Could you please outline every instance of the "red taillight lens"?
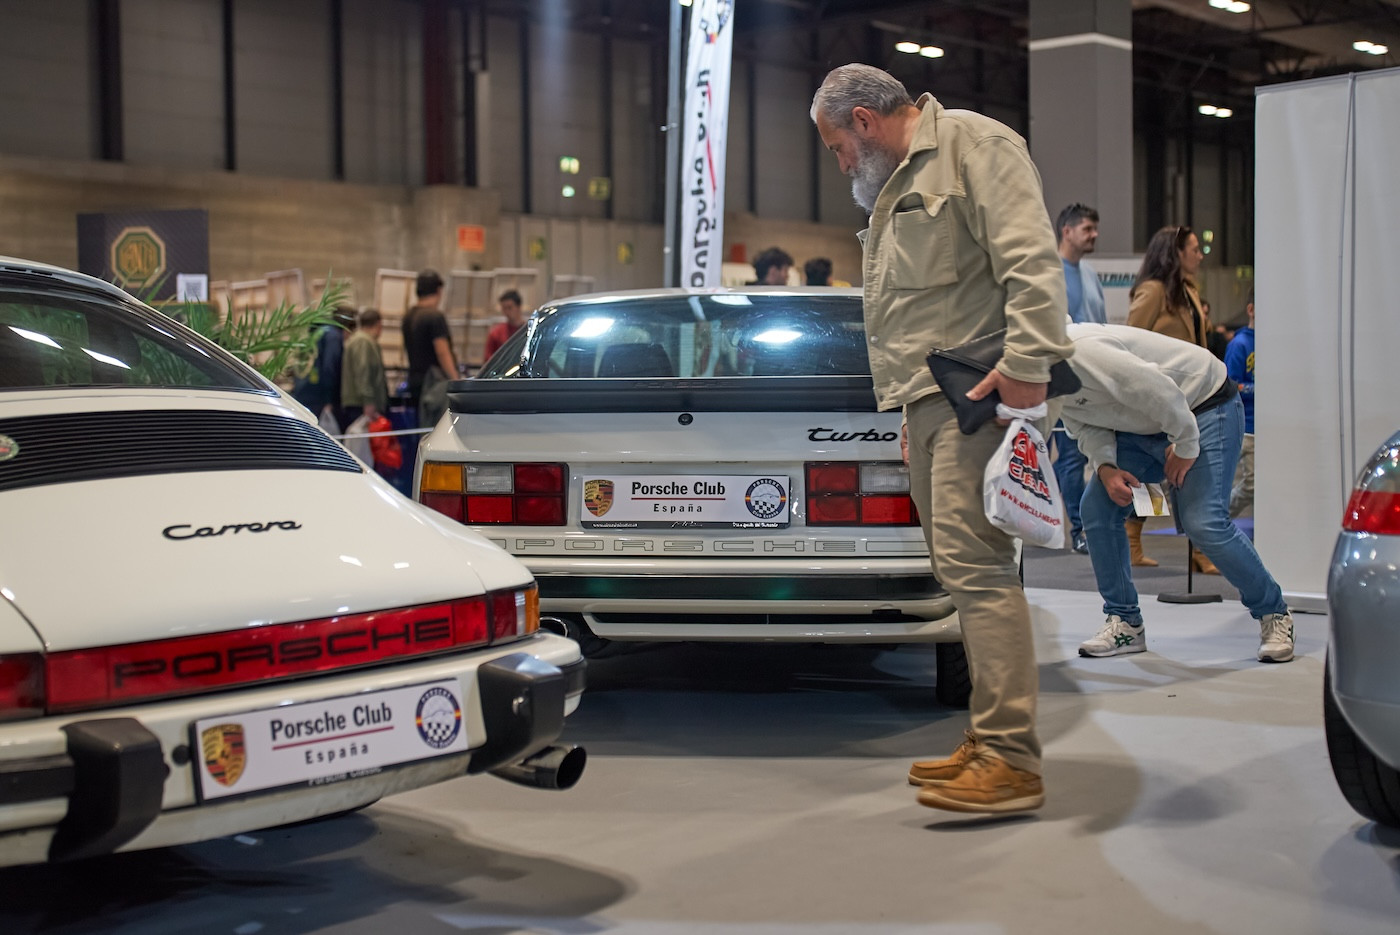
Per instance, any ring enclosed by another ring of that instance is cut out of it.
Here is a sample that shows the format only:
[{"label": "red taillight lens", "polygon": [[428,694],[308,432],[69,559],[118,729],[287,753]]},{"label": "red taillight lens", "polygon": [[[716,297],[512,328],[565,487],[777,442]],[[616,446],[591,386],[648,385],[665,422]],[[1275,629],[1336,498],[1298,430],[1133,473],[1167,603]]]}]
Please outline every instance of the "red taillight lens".
[{"label": "red taillight lens", "polygon": [[1400,534],[1400,446],[1384,448],[1374,456],[1361,473],[1344,513],[1342,524],[1344,531],[1391,535]]},{"label": "red taillight lens", "polygon": [[429,507],[455,520],[473,525],[563,526],[566,519],[566,488],[568,473],[567,465],[559,463],[460,463],[426,462],[421,477],[420,501]]},{"label": "red taillight lens", "polygon": [[805,464],[807,525],[812,526],[918,526],[917,516],[909,493],[908,469],[900,462],[813,462]]},{"label": "red taillight lens", "polygon": [[538,592],[535,586],[522,590],[495,593],[490,597],[492,643],[528,636],[538,630],[539,616]]},{"label": "red taillight lens", "polygon": [[142,643],[48,654],[44,663],[48,712],[63,712],[196,693],[235,686],[381,664],[484,645],[489,641],[488,598],[474,597],[456,601]]},{"label": "red taillight lens", "polygon": [[0,722],[40,716],[43,712],[44,700],[44,671],[43,656],[38,653],[0,654]]}]

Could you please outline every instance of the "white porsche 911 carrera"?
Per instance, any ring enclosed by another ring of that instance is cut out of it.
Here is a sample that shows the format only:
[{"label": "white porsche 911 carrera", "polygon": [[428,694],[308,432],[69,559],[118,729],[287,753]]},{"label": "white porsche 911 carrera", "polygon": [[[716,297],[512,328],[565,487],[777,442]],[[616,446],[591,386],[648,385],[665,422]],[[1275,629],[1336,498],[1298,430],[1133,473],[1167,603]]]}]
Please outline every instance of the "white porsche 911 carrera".
[{"label": "white porsche 911 carrera", "polygon": [[540,630],[537,590],[526,566],[464,527],[405,499],[323,432],[303,407],[222,349],[98,279],[39,264],[0,258],[0,865],[42,862],[184,843],[352,810],[393,793],[487,770],[532,785],[567,789],[583,770],[584,751],[554,743],[583,691],[583,660],[573,640]]}]

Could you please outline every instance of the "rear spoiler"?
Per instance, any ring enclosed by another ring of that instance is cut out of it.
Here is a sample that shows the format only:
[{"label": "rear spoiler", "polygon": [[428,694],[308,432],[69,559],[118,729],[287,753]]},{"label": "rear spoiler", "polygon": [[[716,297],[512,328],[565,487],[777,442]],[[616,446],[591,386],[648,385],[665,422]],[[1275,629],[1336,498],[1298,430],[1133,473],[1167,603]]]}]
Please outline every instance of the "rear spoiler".
[{"label": "rear spoiler", "polygon": [[454,413],[560,413],[712,411],[735,412],[877,412],[871,376],[797,376],[722,378],[511,378],[455,381],[448,386],[449,410]]}]

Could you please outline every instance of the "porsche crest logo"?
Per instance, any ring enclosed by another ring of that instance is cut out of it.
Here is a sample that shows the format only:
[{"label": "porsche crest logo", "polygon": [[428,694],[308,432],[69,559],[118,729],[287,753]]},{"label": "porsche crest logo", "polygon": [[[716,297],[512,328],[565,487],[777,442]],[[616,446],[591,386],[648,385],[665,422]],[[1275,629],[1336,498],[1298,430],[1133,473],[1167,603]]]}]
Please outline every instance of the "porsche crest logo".
[{"label": "porsche crest logo", "polygon": [[224,786],[232,787],[243,773],[246,763],[246,752],[243,727],[235,722],[206,728],[201,735],[201,745],[205,767],[212,779]]},{"label": "porsche crest logo", "polygon": [[584,485],[584,503],[590,513],[597,517],[601,517],[607,513],[613,504],[614,490],[614,484],[612,480],[598,479],[586,481]]}]

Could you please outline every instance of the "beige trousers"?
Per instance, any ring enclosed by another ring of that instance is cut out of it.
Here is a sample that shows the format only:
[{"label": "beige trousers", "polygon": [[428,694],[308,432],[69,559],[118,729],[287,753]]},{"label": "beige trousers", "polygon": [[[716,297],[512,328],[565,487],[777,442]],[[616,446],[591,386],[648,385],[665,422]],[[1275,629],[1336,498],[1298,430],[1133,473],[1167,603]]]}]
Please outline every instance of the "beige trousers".
[{"label": "beige trousers", "polygon": [[1029,609],[1019,577],[1013,538],[991,525],[985,515],[982,495],[983,471],[1006,431],[992,420],[971,436],[960,433],[951,407],[939,392],[907,405],[911,494],[918,509],[936,577],[949,593],[958,611],[972,679],[971,728],[990,751],[1017,768],[1040,774],[1041,747],[1034,728],[1039,679]]}]

